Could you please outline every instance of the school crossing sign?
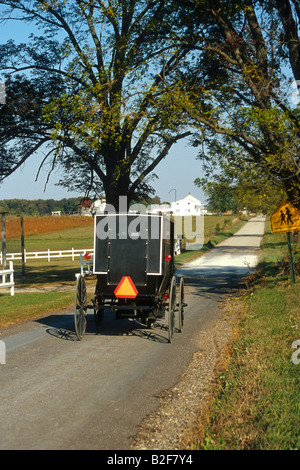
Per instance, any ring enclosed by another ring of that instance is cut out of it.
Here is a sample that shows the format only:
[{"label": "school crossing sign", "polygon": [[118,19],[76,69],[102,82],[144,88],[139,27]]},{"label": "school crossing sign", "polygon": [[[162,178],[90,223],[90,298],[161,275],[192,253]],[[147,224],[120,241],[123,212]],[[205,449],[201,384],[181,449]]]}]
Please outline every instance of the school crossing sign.
[{"label": "school crossing sign", "polygon": [[283,200],[278,207],[273,213],[270,218],[271,230],[272,233],[281,232],[285,232],[300,231],[300,211],[296,208],[290,203],[285,200]]},{"label": "school crossing sign", "polygon": [[295,275],[294,268],[293,255],[291,241],[291,232],[298,231],[300,230],[300,211],[296,208],[290,203],[285,200],[283,200],[278,207],[273,213],[270,218],[271,231],[272,233],[283,232],[287,232],[287,239],[289,254],[290,261],[292,282],[295,283]]}]

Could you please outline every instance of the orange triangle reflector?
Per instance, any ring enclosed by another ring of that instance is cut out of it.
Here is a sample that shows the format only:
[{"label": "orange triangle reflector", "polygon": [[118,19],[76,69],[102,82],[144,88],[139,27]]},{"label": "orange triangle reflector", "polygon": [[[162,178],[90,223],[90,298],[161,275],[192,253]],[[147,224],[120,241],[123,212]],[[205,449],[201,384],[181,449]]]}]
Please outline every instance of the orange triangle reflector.
[{"label": "orange triangle reflector", "polygon": [[134,298],[137,296],[138,292],[130,276],[123,276],[120,282],[116,288],[114,292],[115,296],[118,298]]}]

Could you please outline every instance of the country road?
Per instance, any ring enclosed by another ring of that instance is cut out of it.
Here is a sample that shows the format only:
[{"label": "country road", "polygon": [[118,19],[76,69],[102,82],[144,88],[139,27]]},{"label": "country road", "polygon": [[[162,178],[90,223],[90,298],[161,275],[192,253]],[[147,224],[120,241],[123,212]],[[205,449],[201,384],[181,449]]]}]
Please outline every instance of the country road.
[{"label": "country road", "polygon": [[102,334],[95,334],[93,312],[89,312],[87,334],[81,342],[77,341],[74,333],[73,312],[61,312],[21,325],[1,331],[0,338],[6,345],[6,364],[0,364],[0,449],[22,450],[27,449],[70,450],[75,449],[128,450],[141,422],[158,407],[157,396],[177,383],[201,345],[200,339],[202,331],[210,331],[210,325],[218,320],[222,312],[220,308],[224,299],[257,262],[260,244],[264,229],[264,217],[257,217],[252,219],[235,235],[196,260],[183,267],[176,273],[185,277],[187,307],[183,332],[176,332],[172,343],[168,344],[168,333],[163,321],[156,323],[151,330],[133,320],[115,320],[112,313],[105,315]]}]

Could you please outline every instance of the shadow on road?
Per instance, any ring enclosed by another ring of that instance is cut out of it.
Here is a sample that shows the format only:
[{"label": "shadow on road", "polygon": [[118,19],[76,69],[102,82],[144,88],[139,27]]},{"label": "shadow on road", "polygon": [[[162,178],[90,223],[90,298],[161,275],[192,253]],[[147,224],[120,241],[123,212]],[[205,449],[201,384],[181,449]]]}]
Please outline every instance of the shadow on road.
[{"label": "shadow on road", "polygon": [[[111,312],[107,311],[104,315],[102,327],[99,333],[96,328],[93,314],[88,313],[87,318],[87,322],[86,335],[117,336],[136,336],[148,340],[161,343],[168,343],[168,330],[166,325],[160,320],[155,323],[151,329],[133,318],[116,320],[114,316]],[[53,315],[37,319],[36,322],[46,326],[46,332],[50,335],[62,340],[73,341],[78,341],[74,326],[73,313],[65,315]]]},{"label": "shadow on road", "polygon": [[184,277],[184,283],[187,291],[194,295],[215,295],[222,296],[225,294],[229,293],[233,290],[244,288],[247,287],[244,280],[251,273],[250,269],[245,267],[213,266],[215,267],[205,267],[197,268],[194,270],[190,269],[189,272],[182,272],[180,269],[176,275],[178,278],[182,276]]}]

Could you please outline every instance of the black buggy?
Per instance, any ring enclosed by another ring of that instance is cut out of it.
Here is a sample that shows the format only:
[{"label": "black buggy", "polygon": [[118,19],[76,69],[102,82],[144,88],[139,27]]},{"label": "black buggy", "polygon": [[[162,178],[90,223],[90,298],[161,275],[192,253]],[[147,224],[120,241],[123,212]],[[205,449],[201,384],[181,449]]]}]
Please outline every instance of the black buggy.
[{"label": "black buggy", "polygon": [[[74,312],[75,330],[78,340],[82,339],[86,331],[87,313],[87,308],[93,308],[96,328],[100,332],[105,310],[115,312],[116,318],[135,318],[149,327],[159,319],[167,317],[168,338],[171,343],[174,334],[175,322],[175,312],[178,312],[178,330],[182,331],[184,315],[184,280],[180,277],[178,292],[174,272],[174,222],[166,215],[145,213],[139,214],[129,213],[111,214],[95,215],[94,238],[94,252],[92,270],[82,271],[77,275]],[[97,275],[97,281],[92,303],[88,306],[85,278],[90,275]]]}]

